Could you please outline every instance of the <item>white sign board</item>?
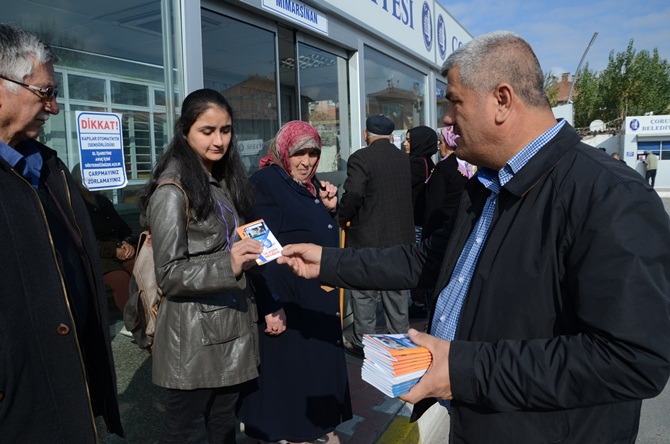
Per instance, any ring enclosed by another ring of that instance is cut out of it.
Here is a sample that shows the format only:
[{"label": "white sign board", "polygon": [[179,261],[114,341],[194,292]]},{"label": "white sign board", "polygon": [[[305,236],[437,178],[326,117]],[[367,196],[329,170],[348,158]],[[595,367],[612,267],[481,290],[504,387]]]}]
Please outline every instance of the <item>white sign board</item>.
[{"label": "white sign board", "polygon": [[237,145],[241,156],[254,156],[261,152],[263,148],[263,139],[254,139],[248,140],[238,141]]},{"label": "white sign board", "polygon": [[99,190],[123,188],[127,183],[123,152],[123,139],[121,125],[121,114],[83,111],[76,111],[76,117],[77,131],[79,144],[83,185],[90,190]]},{"label": "white sign board", "polygon": [[263,0],[263,8],[271,11],[276,14],[286,18],[294,22],[319,32],[328,36],[328,20],[327,15],[297,0]]},{"label": "white sign board", "polygon": [[406,47],[414,53],[427,59],[440,66],[448,55],[458,48],[472,39],[469,33],[437,2],[433,0],[327,0],[328,4],[336,7],[349,17],[351,21],[383,37]]}]

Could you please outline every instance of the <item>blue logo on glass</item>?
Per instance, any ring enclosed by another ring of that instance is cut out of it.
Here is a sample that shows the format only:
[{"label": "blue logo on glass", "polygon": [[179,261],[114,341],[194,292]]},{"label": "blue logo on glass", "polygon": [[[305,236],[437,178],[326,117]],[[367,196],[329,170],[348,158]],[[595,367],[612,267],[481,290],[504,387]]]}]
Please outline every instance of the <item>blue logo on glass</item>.
[{"label": "blue logo on glass", "polygon": [[447,51],[446,42],[446,26],[442,15],[439,14],[437,22],[437,42],[440,56],[443,61],[446,57],[446,49]]},{"label": "blue logo on glass", "polygon": [[632,119],[630,123],[630,128],[634,131],[638,130],[640,126],[640,122],[636,119]]},{"label": "blue logo on glass", "polygon": [[422,26],[424,43],[427,50],[431,51],[432,45],[433,35],[432,16],[430,8],[427,2],[424,2],[422,10]]}]

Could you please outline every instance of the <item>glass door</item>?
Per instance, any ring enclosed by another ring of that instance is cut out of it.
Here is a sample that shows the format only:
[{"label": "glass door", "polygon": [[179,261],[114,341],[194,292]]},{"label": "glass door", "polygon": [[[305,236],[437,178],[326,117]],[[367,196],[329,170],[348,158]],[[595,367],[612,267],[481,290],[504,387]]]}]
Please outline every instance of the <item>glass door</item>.
[{"label": "glass door", "polygon": [[258,169],[259,161],[265,155],[270,140],[275,136],[279,126],[275,54],[275,45],[276,33],[211,11],[202,9],[202,39],[204,86],[221,92],[231,105],[234,115],[236,135],[243,162],[250,174]]},{"label": "glass door", "polygon": [[[321,177],[326,178],[325,173],[344,172],[346,168],[341,158],[341,152],[343,148],[348,155],[350,145],[348,89],[347,60],[344,58],[300,42],[298,46],[300,98],[301,119],[319,130],[323,144],[321,157],[318,169]],[[340,182],[332,176],[331,181]]]}]

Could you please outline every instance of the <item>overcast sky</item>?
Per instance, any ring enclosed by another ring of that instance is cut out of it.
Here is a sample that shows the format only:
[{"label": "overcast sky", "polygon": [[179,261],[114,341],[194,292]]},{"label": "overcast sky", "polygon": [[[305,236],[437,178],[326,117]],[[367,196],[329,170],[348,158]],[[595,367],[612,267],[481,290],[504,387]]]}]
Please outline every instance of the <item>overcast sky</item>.
[{"label": "overcast sky", "polygon": [[610,51],[624,52],[630,39],[634,39],[634,47],[637,51],[658,49],[661,57],[670,61],[670,2],[666,0],[654,0],[639,2],[616,0],[560,0],[552,2],[509,0],[476,0],[462,1],[438,0],[454,18],[475,37],[484,33],[497,30],[508,30],[519,34],[529,42],[535,51],[544,72],[551,70],[555,75],[565,72],[574,73],[584,52],[594,33],[599,33],[583,64],[587,62],[592,70],[601,71],[607,66]]}]

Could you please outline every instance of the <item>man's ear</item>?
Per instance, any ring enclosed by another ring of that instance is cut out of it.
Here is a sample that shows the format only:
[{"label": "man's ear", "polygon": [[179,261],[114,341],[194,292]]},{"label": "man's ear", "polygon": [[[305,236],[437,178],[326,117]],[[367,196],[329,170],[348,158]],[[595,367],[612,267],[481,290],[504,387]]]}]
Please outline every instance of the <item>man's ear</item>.
[{"label": "man's ear", "polygon": [[494,90],[494,97],[497,102],[496,119],[496,123],[502,123],[507,119],[512,109],[512,106],[517,99],[514,91],[511,85],[507,83],[499,83]]}]

